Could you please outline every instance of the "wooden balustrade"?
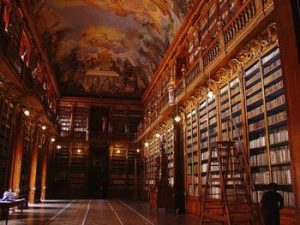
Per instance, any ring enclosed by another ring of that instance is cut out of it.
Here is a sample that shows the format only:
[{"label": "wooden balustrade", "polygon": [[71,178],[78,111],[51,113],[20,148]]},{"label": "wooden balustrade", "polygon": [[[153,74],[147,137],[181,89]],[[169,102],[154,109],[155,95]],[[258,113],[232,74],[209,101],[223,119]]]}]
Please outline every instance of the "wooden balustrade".
[{"label": "wooden balustrade", "polygon": [[214,60],[221,51],[220,41],[221,40],[217,39],[216,40],[211,47],[212,48],[210,48],[204,53],[202,57],[203,59],[203,63],[204,67],[206,66]]},{"label": "wooden balustrade", "polygon": [[[106,132],[104,133],[100,131],[92,131],[90,132],[89,133],[89,139],[90,141],[105,140],[109,139],[114,140],[133,140],[133,139],[136,134],[129,132],[115,132],[117,131],[110,132]],[[74,138],[76,138],[75,135]],[[85,131],[84,133],[86,134]],[[84,138],[85,140],[85,135]]]},{"label": "wooden balustrade", "polygon": [[197,60],[195,64],[193,66],[191,70],[189,70],[185,76],[185,80],[186,86],[190,85],[196,78],[200,73],[200,64],[198,60]]},{"label": "wooden balustrade", "polygon": [[256,9],[255,2],[256,1],[252,0],[250,1],[249,1],[242,7],[240,11],[224,29],[224,33],[223,33],[225,45],[228,45],[247,24],[248,24],[250,20],[252,20],[256,13]]}]

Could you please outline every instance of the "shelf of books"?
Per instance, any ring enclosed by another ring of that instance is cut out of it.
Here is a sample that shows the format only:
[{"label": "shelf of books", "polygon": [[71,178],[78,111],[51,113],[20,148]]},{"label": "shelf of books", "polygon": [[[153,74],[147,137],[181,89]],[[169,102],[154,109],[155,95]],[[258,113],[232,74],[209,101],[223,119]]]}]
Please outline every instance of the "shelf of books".
[{"label": "shelf of books", "polygon": [[127,161],[128,147],[129,146],[121,144],[123,145],[112,145],[110,148],[110,160],[109,171],[110,175],[109,188],[111,194],[122,194],[116,192],[123,192],[122,195],[126,189],[127,179],[126,169]]},{"label": "shelf of books", "polygon": [[259,202],[268,182],[276,182],[279,186],[279,190],[284,198],[285,206],[294,206],[294,197],[291,179],[289,143],[288,138],[287,121],[286,108],[282,75],[279,47],[275,47],[268,52],[250,66],[245,69],[244,81],[247,118],[250,160],[251,171],[255,185],[255,189],[253,193],[253,198],[254,202]]},{"label": "shelf of books", "polygon": [[165,143],[164,148],[168,158],[168,175],[169,183],[172,187],[174,184],[174,127],[172,124],[171,126],[167,128],[166,132],[164,134],[164,139]]},{"label": "shelf of books", "polygon": [[8,171],[9,163],[9,159],[11,154],[12,148],[12,142],[11,140],[12,136],[12,132],[13,114],[14,106],[10,103],[4,99],[0,99],[0,192],[3,192],[6,188]]},{"label": "shelf of books", "polygon": [[34,132],[34,126],[31,125],[29,120],[27,120],[25,121],[24,132],[23,152],[22,155],[21,173],[20,184],[20,190],[19,195],[22,196],[26,196],[29,190],[29,183],[30,167],[30,163],[27,163],[31,161],[32,145],[32,135]]},{"label": "shelf of books", "polygon": [[[128,148],[127,155],[127,166],[126,170],[127,176],[127,183],[126,185],[128,190],[133,191],[130,193],[134,194],[133,193],[135,174],[135,159],[138,160],[139,158],[139,154],[137,151],[137,145],[131,144],[130,143]],[[141,183],[140,171],[137,171],[137,183],[140,185]],[[137,160],[137,164],[138,166],[138,162]],[[140,188],[142,187],[138,187]]]},{"label": "shelf of books", "polygon": [[72,110],[71,106],[60,106],[58,110],[58,118],[60,126],[60,136],[65,137],[69,136],[71,131],[72,114]]},{"label": "shelf of books", "polygon": [[223,141],[230,141],[228,140],[237,141],[242,141],[242,131],[241,127],[242,123],[242,110],[241,95],[242,85],[239,78],[235,78],[230,80],[226,85],[220,88],[220,109],[221,133],[221,137]]},{"label": "shelf of books", "polygon": [[69,173],[69,169],[71,160],[71,154],[68,145],[61,145],[61,147],[60,149],[56,149],[55,154],[55,182],[61,186],[67,186],[68,184],[68,179],[67,174]]},{"label": "shelf of books", "polygon": [[200,52],[199,43],[200,45],[199,39],[199,35],[198,30],[196,30],[190,35],[188,43],[188,67],[192,66],[194,62],[198,59]]},{"label": "shelf of books", "polygon": [[74,138],[76,138],[80,139],[87,140],[88,136],[88,125],[89,109],[87,108],[76,107],[74,108],[73,117],[74,117],[73,120]]},{"label": "shelf of books", "polygon": [[196,197],[199,196],[199,165],[198,144],[198,123],[197,112],[194,108],[191,112],[187,113],[186,118],[186,166],[187,176],[186,180],[187,184],[187,195],[192,197]]},{"label": "shelf of books", "polygon": [[157,157],[159,156],[160,150],[160,139],[157,137],[154,136],[150,139],[149,139],[147,143],[149,144],[148,147],[145,147],[145,151],[146,169],[146,190],[149,190],[151,186],[155,186],[158,179],[157,175],[158,177],[157,170],[158,172],[157,163]]},{"label": "shelf of books", "polygon": [[[215,97],[211,97],[213,98],[208,98],[201,101],[198,108],[199,120],[200,145],[200,149],[201,157],[200,155],[201,173],[201,184],[202,188],[205,184],[206,180],[207,169],[208,163],[208,150],[211,144],[216,142],[217,140],[217,106]],[[212,187],[215,189],[211,191],[217,192],[218,191],[218,187]]]},{"label": "shelf of books", "polygon": [[[81,190],[81,191],[80,195],[85,196],[87,189],[86,184],[88,183],[87,166],[87,160],[88,156],[87,155],[87,151],[79,146],[72,146],[70,149],[71,157],[69,179],[69,187],[76,192],[76,190]],[[77,195],[80,193],[76,193]]]}]

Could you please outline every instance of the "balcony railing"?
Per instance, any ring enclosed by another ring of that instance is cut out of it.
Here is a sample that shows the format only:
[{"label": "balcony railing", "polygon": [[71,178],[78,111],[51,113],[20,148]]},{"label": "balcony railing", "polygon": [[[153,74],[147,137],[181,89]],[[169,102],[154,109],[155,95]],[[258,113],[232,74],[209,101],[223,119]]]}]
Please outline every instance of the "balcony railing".
[{"label": "balcony railing", "polygon": [[111,140],[133,140],[134,136],[134,133],[128,132],[105,132],[105,133],[98,131],[92,131],[90,132],[89,133],[89,140],[93,142],[94,141]]},{"label": "balcony railing", "polygon": [[190,85],[197,77],[200,73],[200,64],[198,59],[196,62],[196,64],[194,64],[191,70],[189,70],[185,76],[185,82],[186,86]]},{"label": "balcony railing", "polygon": [[42,86],[32,74],[33,72],[25,63],[21,58],[19,54],[18,49],[15,38],[10,38],[5,30],[1,26],[0,31],[0,54],[7,59],[9,63],[13,68],[15,73],[19,79],[31,92],[35,96],[39,99],[45,110],[50,119],[56,128],[57,123],[56,119],[56,115],[53,109],[50,108],[47,98],[46,90],[43,89]]},{"label": "balcony railing", "polygon": [[255,1],[251,0],[252,1],[249,1],[242,7],[240,12],[232,21],[232,22],[227,25],[224,30],[224,35],[223,33],[225,45],[228,45],[236,36],[249,22],[255,16],[256,12],[256,8]]},{"label": "balcony railing", "polygon": [[86,131],[75,131],[67,130],[69,131],[63,130],[61,130],[60,133],[60,137],[65,138],[73,139],[83,141],[88,141],[88,136]]}]

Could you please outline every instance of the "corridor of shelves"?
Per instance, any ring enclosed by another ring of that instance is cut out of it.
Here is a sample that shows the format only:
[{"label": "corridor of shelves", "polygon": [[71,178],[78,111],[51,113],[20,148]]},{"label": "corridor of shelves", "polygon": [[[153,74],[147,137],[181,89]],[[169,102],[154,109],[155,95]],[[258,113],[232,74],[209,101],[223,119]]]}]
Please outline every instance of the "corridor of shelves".
[{"label": "corridor of shelves", "polygon": [[[144,202],[119,200],[115,199],[113,200],[53,200],[45,201],[39,204],[31,204],[28,208],[23,211],[23,215],[22,216],[18,210],[10,214],[8,225],[49,225],[47,224],[55,225],[95,225],[93,224],[102,225],[163,225],[167,224],[178,225],[194,225],[199,224],[199,217],[191,215],[178,214],[167,212],[163,209],[149,211],[149,205]],[[5,224],[4,221],[0,221],[0,225]]]}]

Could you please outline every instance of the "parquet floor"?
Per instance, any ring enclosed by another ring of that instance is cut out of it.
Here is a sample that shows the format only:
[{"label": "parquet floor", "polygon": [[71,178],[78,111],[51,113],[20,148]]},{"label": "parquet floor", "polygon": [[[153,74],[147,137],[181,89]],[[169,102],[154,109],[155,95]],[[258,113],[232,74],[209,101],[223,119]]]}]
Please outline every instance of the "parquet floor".
[{"label": "parquet floor", "polygon": [[[199,224],[199,218],[191,215],[180,215],[172,213],[167,213],[161,208],[157,213],[154,209],[150,212],[148,204],[144,202],[119,200],[114,199],[115,200],[58,200],[46,201],[42,203],[30,205],[29,209],[25,209],[22,216],[18,210],[10,214],[8,224],[11,225],[194,225]],[[5,221],[0,221],[0,225],[4,225]]]}]

